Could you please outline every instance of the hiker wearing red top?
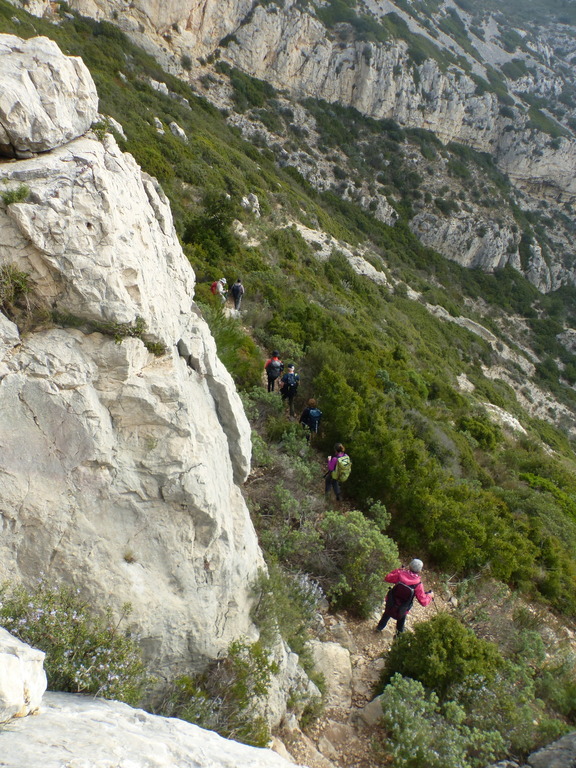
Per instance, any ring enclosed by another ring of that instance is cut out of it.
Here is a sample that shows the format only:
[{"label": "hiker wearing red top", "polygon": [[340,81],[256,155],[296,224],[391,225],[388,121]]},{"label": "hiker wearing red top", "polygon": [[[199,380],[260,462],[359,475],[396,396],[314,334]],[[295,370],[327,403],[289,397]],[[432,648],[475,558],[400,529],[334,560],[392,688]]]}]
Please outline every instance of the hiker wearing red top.
[{"label": "hiker wearing red top", "polygon": [[421,581],[420,575],[423,568],[423,561],[414,558],[407,569],[401,568],[392,571],[385,576],[385,581],[395,585],[387,594],[385,610],[375,630],[382,632],[390,618],[396,619],[396,634],[403,632],[407,614],[411,608],[415,597],[422,606],[427,606],[435,596],[432,590],[425,591]]},{"label": "hiker wearing red top", "polygon": [[271,353],[271,357],[265,362],[265,370],[267,375],[268,385],[268,392],[274,391],[276,381],[280,376],[284,369],[284,363],[279,359],[279,351],[275,350]]}]

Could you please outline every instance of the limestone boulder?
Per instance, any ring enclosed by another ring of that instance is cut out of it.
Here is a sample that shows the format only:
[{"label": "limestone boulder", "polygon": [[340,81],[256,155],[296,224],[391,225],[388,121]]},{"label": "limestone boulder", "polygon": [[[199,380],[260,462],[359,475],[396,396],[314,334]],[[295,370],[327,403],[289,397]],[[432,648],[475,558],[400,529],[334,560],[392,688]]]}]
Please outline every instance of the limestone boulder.
[{"label": "limestone boulder", "polygon": [[328,707],[351,707],[352,673],[351,657],[348,650],[337,643],[312,640],[309,644],[314,662],[315,669],[323,675],[326,683],[326,702]]},{"label": "limestone boulder", "polygon": [[15,721],[2,734],[2,763],[15,768],[76,766],[83,768],[102,768],[106,766],[137,766],[143,768],[243,768],[294,768],[294,764],[269,749],[259,749],[222,738],[216,733],[177,719],[155,716],[121,703],[96,699],[72,694],[50,693],[45,696],[41,710],[37,717]]},{"label": "limestone boulder", "polygon": [[4,723],[15,717],[22,717],[37,711],[40,705],[47,684],[46,675],[43,669],[44,653],[32,648],[14,637],[0,626],[0,723]]},{"label": "limestone boulder", "polygon": [[44,152],[64,144],[84,134],[95,120],[98,113],[98,99],[96,89],[88,70],[80,58],[65,56],[54,42],[47,38],[41,37],[24,40],[12,35],[0,35],[0,155],[10,157],[24,157],[31,153]]}]

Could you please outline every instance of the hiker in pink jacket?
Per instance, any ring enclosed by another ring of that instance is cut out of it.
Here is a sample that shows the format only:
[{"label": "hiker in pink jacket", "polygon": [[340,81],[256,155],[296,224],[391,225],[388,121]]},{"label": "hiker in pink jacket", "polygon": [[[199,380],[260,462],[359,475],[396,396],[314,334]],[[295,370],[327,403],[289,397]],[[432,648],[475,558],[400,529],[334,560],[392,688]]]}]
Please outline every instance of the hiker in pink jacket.
[{"label": "hiker in pink jacket", "polygon": [[427,606],[435,596],[432,590],[425,591],[421,581],[420,574],[423,568],[423,561],[414,558],[407,569],[403,568],[397,569],[385,575],[385,581],[396,585],[387,593],[385,610],[375,630],[382,632],[389,619],[393,617],[396,621],[396,634],[403,632],[407,614],[411,608],[415,597],[422,606]]}]

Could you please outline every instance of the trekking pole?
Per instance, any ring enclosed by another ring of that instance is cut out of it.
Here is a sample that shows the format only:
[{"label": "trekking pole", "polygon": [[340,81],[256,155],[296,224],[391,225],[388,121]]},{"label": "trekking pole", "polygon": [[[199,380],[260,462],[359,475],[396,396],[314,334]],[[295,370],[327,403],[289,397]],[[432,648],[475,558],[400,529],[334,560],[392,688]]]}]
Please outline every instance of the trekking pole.
[{"label": "trekking pole", "polygon": [[435,607],[436,611],[437,614],[441,613],[440,612],[437,605],[435,597],[435,595],[432,599],[432,601]]}]

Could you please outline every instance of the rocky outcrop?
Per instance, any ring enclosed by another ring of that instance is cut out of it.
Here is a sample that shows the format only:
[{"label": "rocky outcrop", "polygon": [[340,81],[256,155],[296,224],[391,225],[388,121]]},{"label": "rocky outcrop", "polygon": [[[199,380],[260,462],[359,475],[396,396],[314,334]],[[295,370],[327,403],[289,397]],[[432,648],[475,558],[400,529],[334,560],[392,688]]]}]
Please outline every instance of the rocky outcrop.
[{"label": "rocky outcrop", "polygon": [[60,768],[64,765],[80,765],[84,768],[101,768],[105,766],[138,766],[142,768],[247,768],[294,768],[294,764],[268,749],[259,749],[222,738],[216,733],[177,719],[159,717],[118,702],[106,701],[73,694],[47,693],[44,698],[41,710],[37,717],[20,719],[11,723],[9,728],[2,732],[2,763],[13,768],[28,768],[41,765],[45,768]]},{"label": "rocky outcrop", "polygon": [[497,151],[497,160],[500,167],[518,187],[525,189],[537,197],[559,202],[572,202],[576,196],[576,141],[562,137],[553,139],[546,134],[532,130],[516,133],[512,131],[503,134],[499,139]]},{"label": "rocky outcrop", "polygon": [[[177,1],[163,5],[147,0],[138,0],[128,6],[115,0],[73,0],[71,6],[83,13],[100,18],[110,18],[116,10],[118,22],[128,33],[155,46],[161,58],[169,49],[178,61],[182,55],[204,58],[220,46],[220,55],[235,66],[282,89],[288,88],[297,96],[310,96],[351,106],[374,118],[392,118],[401,125],[431,130],[443,142],[458,141],[494,155],[503,169],[519,182],[530,187],[551,188],[548,192],[572,200],[576,192],[576,142],[566,139],[550,144],[550,137],[543,133],[524,131],[525,120],[518,112],[514,118],[501,116],[501,105],[496,93],[479,89],[476,81],[457,66],[443,66],[433,58],[415,60],[406,40],[392,38],[384,44],[355,39],[352,28],[345,24],[332,32],[312,13],[293,0],[251,6],[246,0],[229,0],[225,4],[211,0],[201,3],[183,4]],[[378,17],[397,9],[392,5],[374,3],[373,11]],[[435,42],[422,27],[417,32],[428,37],[428,44],[434,46]]]},{"label": "rocky outcrop", "polygon": [[467,267],[479,267],[486,271],[492,271],[510,264],[518,270],[521,266],[517,248],[519,238],[508,226],[501,226],[493,220],[480,221],[477,217],[461,212],[445,217],[428,212],[420,212],[410,222],[410,228],[424,244],[440,252],[445,256]]},{"label": "rocky outcrop", "polygon": [[218,359],[212,335],[193,302],[194,274],[178,243],[167,198],[154,180],[142,173],[131,156],[121,153],[111,135],[101,141],[86,136],[37,157],[0,165],[0,182],[5,190],[25,190],[25,201],[0,205],[0,264],[28,273],[32,289],[27,298],[35,313],[24,334],[3,315],[0,324],[0,433],[3,437],[0,471],[0,578],[29,583],[38,576],[74,584],[97,609],[109,604],[119,612],[124,602],[132,603],[131,629],[140,636],[146,656],[160,675],[197,667],[221,653],[234,637],[255,635],[249,618],[250,584],[264,561],[239,487],[250,467],[250,429],[232,379]]},{"label": "rocky outcrop", "polygon": [[37,711],[40,705],[47,684],[46,677],[43,667],[44,653],[32,648],[11,635],[0,626],[0,725],[15,717],[22,717]]},{"label": "rocky outcrop", "polygon": [[2,84],[0,91],[0,155],[11,157],[23,157],[33,153],[47,151],[85,133],[97,116],[98,99],[95,86],[87,68],[79,57],[65,57],[55,43],[47,38],[37,38],[25,41],[14,36],[2,35],[0,39],[0,80]]},{"label": "rocky outcrop", "polygon": [[572,768],[576,763],[576,733],[571,733],[530,755],[528,758],[527,763],[522,765],[512,760],[504,760],[486,768]]}]

